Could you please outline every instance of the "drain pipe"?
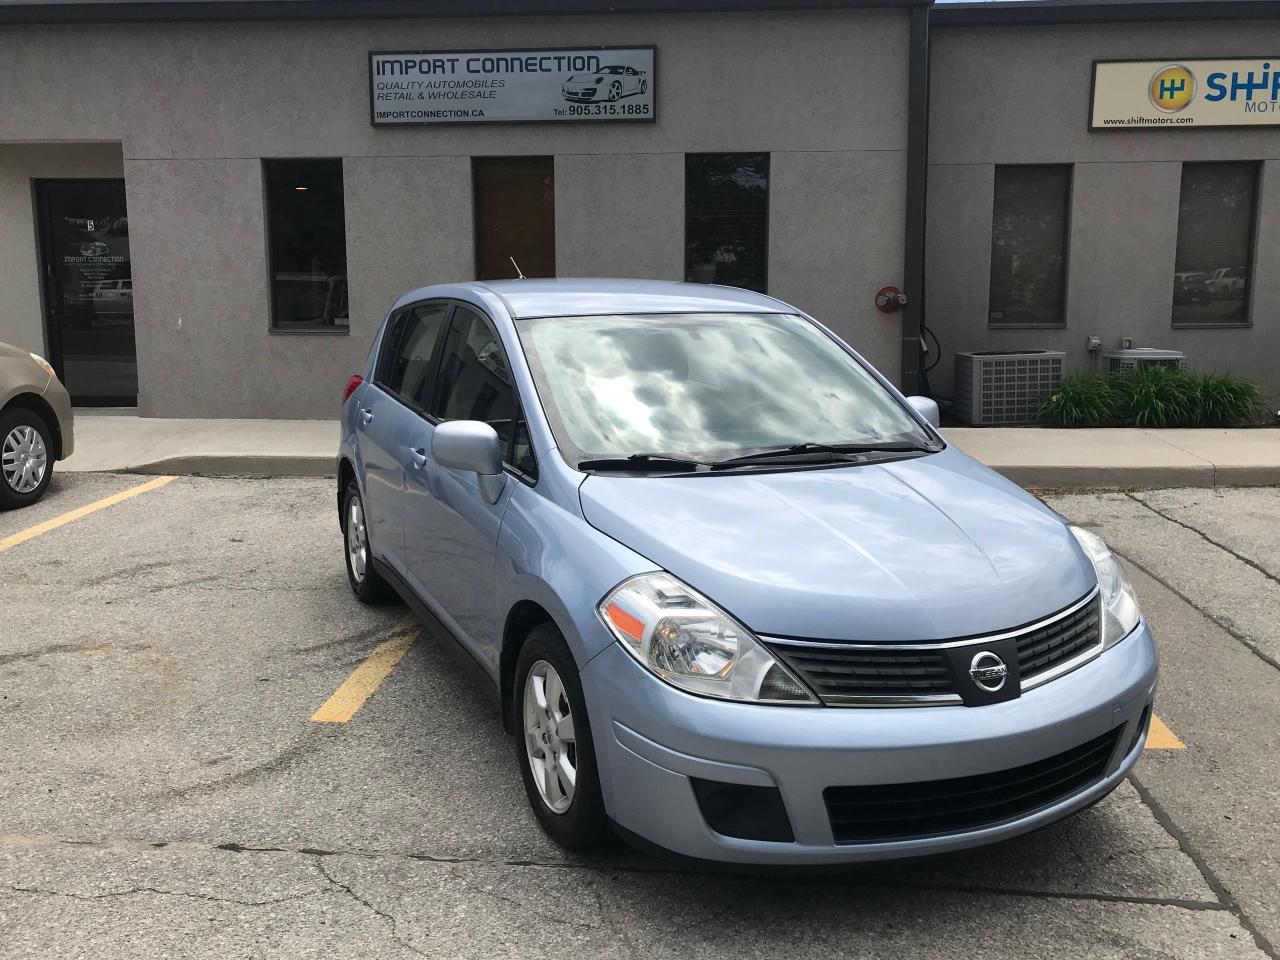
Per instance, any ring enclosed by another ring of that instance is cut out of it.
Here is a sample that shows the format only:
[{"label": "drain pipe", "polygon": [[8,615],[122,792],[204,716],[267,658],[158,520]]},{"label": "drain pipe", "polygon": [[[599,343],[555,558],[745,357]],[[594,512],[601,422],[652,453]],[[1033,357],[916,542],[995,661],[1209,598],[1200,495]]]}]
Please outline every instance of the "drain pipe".
[{"label": "drain pipe", "polygon": [[902,313],[901,368],[901,390],[907,394],[919,393],[923,388],[923,339],[925,292],[926,203],[928,168],[929,77],[929,28],[930,2],[911,7],[908,46],[908,96],[906,170],[906,213],[903,288],[906,298]]}]

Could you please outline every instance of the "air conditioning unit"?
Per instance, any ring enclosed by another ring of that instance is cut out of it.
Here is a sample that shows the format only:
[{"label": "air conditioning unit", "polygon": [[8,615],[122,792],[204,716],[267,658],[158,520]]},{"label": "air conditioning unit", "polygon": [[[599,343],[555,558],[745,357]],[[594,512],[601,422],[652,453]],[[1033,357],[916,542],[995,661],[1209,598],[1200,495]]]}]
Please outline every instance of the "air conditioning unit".
[{"label": "air conditioning unit", "polygon": [[1145,365],[1163,366],[1178,369],[1186,369],[1186,357],[1182,351],[1143,347],[1104,352],[1103,356],[1108,366],[1108,372],[1114,374],[1123,373]]},{"label": "air conditioning unit", "polygon": [[1063,375],[1064,352],[1048,350],[1023,350],[1019,351],[978,351],[955,354],[954,406],[957,417],[963,422],[976,426],[1016,425],[1035,422],[1037,409],[1044,396],[1058,389]]}]

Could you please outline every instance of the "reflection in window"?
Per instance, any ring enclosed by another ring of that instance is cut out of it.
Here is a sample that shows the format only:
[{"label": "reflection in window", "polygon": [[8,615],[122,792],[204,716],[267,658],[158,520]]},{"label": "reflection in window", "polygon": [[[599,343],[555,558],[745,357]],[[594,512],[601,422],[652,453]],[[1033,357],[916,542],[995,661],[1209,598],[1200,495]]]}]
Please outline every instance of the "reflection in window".
[{"label": "reflection in window", "polygon": [[654,315],[650,316],[594,316],[522,320],[521,337],[560,448],[570,460],[655,453],[714,460],[798,443],[927,442],[919,427],[872,375],[807,320],[789,315],[753,314]]},{"label": "reflection in window", "polygon": [[992,232],[989,325],[1061,325],[1064,321],[1065,267],[1071,169],[1068,165],[996,166]]},{"label": "reflection in window", "polygon": [[431,378],[431,362],[438,338],[444,327],[449,305],[439,302],[430,302],[405,309],[395,317],[385,339],[375,378],[380,385],[421,410],[428,408],[433,382]]},{"label": "reflection in window", "polygon": [[1183,164],[1175,265],[1172,316],[1173,324],[1242,324],[1248,320],[1249,269],[1252,259],[1257,171],[1257,164],[1248,162],[1214,163]]},{"label": "reflection in window", "polygon": [[686,236],[685,279],[691,282],[725,284],[765,293],[767,282],[767,230],[769,154],[688,154],[686,158],[685,204]]},{"label": "reflection in window", "polygon": [[264,160],[267,201],[272,312],[272,325],[277,330],[347,328],[348,320],[345,231],[342,160]]}]

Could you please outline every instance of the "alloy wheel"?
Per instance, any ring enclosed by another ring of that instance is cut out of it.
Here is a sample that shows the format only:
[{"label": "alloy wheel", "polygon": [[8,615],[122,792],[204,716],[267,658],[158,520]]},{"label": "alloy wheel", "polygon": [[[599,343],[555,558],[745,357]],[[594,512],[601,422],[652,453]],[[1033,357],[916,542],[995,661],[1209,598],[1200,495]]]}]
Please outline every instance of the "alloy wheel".
[{"label": "alloy wheel", "polygon": [[571,707],[561,678],[555,668],[545,660],[537,660],[530,669],[524,686],[523,706],[525,745],[529,766],[540,796],[552,813],[564,814],[573,802],[577,775],[577,744]]},{"label": "alloy wheel", "polygon": [[348,556],[353,577],[359,584],[365,580],[368,558],[368,541],[365,518],[359,496],[353,496],[349,499],[347,522],[347,542]]},{"label": "alloy wheel", "polygon": [[30,493],[39,487],[44,478],[48,465],[47,451],[43,438],[35,427],[23,424],[13,428],[6,437],[0,449],[0,472],[11,489],[20,494]]}]

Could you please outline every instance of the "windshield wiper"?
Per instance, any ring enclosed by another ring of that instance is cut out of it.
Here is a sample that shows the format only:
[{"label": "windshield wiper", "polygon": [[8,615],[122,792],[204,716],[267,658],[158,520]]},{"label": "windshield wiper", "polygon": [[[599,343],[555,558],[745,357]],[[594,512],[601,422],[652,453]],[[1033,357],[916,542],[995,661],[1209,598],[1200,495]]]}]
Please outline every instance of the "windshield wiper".
[{"label": "windshield wiper", "polygon": [[882,453],[915,453],[936,452],[934,447],[916,442],[875,441],[859,443],[831,444],[806,442],[717,461],[710,466],[712,470],[728,469],[738,465],[760,462],[785,463],[836,462],[850,459],[859,454]]},{"label": "windshield wiper", "polygon": [[706,462],[662,454],[636,453],[625,457],[586,459],[578,462],[576,466],[578,470],[607,470],[641,472],[692,472],[709,466]]}]

